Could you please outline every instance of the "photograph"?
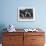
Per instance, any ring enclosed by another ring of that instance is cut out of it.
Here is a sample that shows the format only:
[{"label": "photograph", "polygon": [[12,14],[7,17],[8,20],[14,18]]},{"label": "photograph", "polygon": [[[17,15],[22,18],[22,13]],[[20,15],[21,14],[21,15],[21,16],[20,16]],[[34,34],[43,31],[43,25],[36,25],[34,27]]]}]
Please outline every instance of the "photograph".
[{"label": "photograph", "polygon": [[35,9],[30,7],[19,7],[18,10],[18,21],[34,21],[35,19]]},{"label": "photograph", "polygon": [[46,46],[46,20],[45,22],[46,18],[46,7],[45,3],[46,5],[46,0],[0,0],[0,46]]}]

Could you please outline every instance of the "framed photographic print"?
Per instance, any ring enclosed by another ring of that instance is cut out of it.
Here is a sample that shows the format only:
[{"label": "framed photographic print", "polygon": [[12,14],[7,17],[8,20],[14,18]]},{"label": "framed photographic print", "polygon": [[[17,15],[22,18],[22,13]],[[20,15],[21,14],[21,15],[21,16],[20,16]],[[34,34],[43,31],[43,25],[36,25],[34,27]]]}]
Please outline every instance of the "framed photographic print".
[{"label": "framed photographic print", "polygon": [[18,21],[35,21],[35,8],[27,7],[19,7],[18,10]]}]

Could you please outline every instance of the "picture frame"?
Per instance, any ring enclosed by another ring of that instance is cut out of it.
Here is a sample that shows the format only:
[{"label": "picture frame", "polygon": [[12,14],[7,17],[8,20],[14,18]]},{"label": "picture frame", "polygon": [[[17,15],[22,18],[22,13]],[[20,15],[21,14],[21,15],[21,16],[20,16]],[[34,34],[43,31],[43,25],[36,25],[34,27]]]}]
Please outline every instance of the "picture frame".
[{"label": "picture frame", "polygon": [[18,10],[18,21],[35,21],[35,8],[31,7],[19,7]]}]

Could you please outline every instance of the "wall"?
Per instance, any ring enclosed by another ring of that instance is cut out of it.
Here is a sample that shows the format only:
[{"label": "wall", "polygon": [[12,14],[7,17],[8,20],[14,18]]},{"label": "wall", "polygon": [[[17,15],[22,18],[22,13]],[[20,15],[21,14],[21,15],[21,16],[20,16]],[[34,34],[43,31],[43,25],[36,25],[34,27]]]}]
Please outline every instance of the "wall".
[{"label": "wall", "polygon": [[[0,17],[0,25],[3,25],[3,27],[9,25],[9,24],[13,24],[16,28],[23,28],[21,29],[26,28],[30,28],[28,27],[32,28],[30,27],[34,28],[39,27],[39,26],[43,28],[46,28],[46,20],[45,22],[46,18],[46,7],[45,3],[46,5],[46,0],[0,0],[0,5],[1,3],[0,8],[0,13],[1,11]],[[34,7],[35,9],[36,15],[35,13],[36,17],[36,20],[31,22],[18,22],[17,19],[17,8],[19,8],[20,7]]]}]

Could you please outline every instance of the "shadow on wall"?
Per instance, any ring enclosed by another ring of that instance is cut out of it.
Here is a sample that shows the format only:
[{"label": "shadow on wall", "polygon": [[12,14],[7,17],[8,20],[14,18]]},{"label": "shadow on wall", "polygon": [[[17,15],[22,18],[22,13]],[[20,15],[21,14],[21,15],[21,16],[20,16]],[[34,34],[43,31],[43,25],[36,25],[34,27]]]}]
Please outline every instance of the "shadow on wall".
[{"label": "shadow on wall", "polygon": [[7,30],[5,29],[4,31],[4,28],[6,28],[4,24],[0,24],[0,43],[2,43],[2,38],[3,34],[1,34]]}]

